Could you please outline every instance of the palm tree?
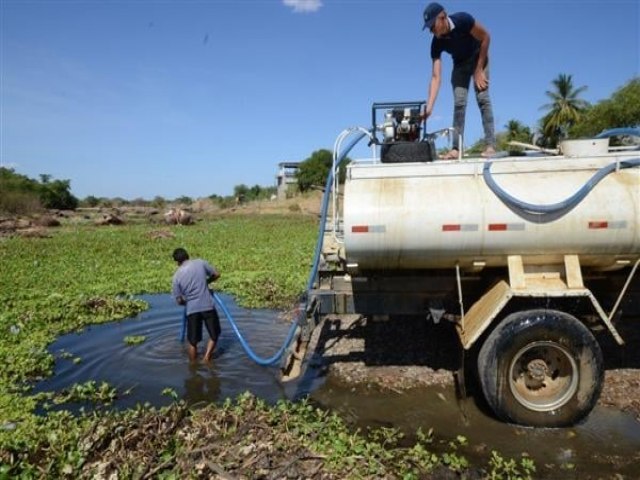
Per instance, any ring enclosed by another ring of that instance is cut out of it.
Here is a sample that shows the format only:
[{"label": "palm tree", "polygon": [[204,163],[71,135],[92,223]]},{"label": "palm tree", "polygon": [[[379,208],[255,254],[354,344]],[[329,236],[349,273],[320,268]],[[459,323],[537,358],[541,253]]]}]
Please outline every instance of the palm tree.
[{"label": "palm tree", "polygon": [[530,128],[518,120],[514,119],[510,119],[505,126],[507,130],[507,135],[506,137],[508,141],[513,140],[524,142],[529,142],[531,139],[531,132]]},{"label": "palm tree", "polygon": [[512,119],[505,124],[506,131],[498,134],[498,145],[499,149],[508,151],[510,155],[518,155],[522,154],[522,148],[509,145],[509,141],[516,141],[524,143],[530,143],[532,135],[530,128],[518,120]]},{"label": "palm tree", "polygon": [[540,108],[549,110],[542,120],[542,134],[554,144],[561,138],[566,138],[569,128],[579,120],[581,113],[589,107],[589,103],[577,97],[586,90],[587,86],[575,87],[572,80],[572,75],[560,74],[552,82],[554,89],[553,91],[546,91],[545,94],[551,99],[551,103],[545,104]]}]

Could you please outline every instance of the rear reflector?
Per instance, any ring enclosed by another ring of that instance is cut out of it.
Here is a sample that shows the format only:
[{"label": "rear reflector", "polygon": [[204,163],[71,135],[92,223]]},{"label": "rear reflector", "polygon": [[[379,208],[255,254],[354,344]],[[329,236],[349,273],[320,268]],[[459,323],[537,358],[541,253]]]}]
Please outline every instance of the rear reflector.
[{"label": "rear reflector", "polygon": [[386,225],[355,225],[351,227],[351,233],[386,233]]},{"label": "rear reflector", "polygon": [[488,226],[488,230],[491,231],[506,231],[507,229],[507,224],[489,224]]},{"label": "rear reflector", "polygon": [[443,224],[441,228],[443,232],[474,232],[478,231],[478,224]]},{"label": "rear reflector", "polygon": [[525,231],[525,223],[494,223],[487,226],[488,231]]},{"label": "rear reflector", "polygon": [[588,224],[588,228],[591,229],[607,229],[608,227],[608,222],[606,221],[590,221]]}]

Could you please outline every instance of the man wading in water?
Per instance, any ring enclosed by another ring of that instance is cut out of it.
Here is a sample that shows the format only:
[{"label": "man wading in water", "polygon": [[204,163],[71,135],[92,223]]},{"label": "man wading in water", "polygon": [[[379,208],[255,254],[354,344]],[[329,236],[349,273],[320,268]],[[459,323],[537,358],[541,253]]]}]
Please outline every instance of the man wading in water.
[{"label": "man wading in water", "polygon": [[206,363],[210,361],[221,331],[219,318],[208,284],[218,279],[220,275],[217,270],[207,262],[201,259],[190,260],[187,251],[183,248],[176,248],[173,253],[173,258],[179,266],[173,277],[172,288],[172,294],[178,304],[186,306],[187,324],[188,354],[191,362],[197,362],[197,345],[202,339],[202,325],[204,321],[210,337],[207,346],[203,359]]}]

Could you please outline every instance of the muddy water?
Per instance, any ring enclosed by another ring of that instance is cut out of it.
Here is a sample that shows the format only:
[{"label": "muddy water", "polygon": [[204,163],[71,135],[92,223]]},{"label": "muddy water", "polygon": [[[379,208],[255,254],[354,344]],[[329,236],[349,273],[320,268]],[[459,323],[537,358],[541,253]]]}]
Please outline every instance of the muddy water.
[{"label": "muddy water", "polygon": [[459,435],[466,437],[468,445],[457,450],[477,465],[485,463],[494,449],[506,457],[520,458],[523,453],[533,458],[538,469],[534,478],[551,479],[570,479],[613,478],[616,473],[628,478],[640,479],[640,424],[631,415],[609,408],[597,407],[584,423],[571,428],[555,429],[538,429],[518,427],[499,422],[478,408],[473,399],[457,400],[454,387],[435,387],[414,389],[409,393],[397,393],[379,392],[374,389],[355,389],[327,382],[323,387],[315,391],[313,396],[320,403],[338,412],[341,417],[364,429],[371,427],[397,427],[406,435],[409,443],[419,427],[424,432],[434,429],[435,437],[433,448],[443,451],[451,451],[447,444]]},{"label": "muddy water", "polygon": [[[223,316],[222,333],[213,362],[209,365],[189,366],[185,347],[179,341],[182,311],[168,295],[143,296],[151,308],[134,319],[87,328],[83,333],[61,336],[49,349],[57,357],[55,375],[38,385],[37,391],[58,390],[89,380],[105,381],[127,393],[116,401],[116,407],[124,409],[146,401],[158,406],[169,404],[172,400],[161,392],[169,387],[189,403],[218,402],[248,390],[271,403],[281,398],[296,399],[309,393],[318,404],[337,410],[347,421],[358,427],[395,426],[410,436],[420,427],[425,432],[432,429],[436,432],[435,449],[449,450],[446,443],[458,435],[466,437],[469,445],[458,451],[472,460],[485,461],[494,448],[505,456],[519,457],[523,452],[533,458],[538,468],[536,478],[613,478],[614,473],[630,478],[640,478],[640,424],[633,416],[614,409],[598,406],[585,422],[573,428],[544,430],[515,427],[496,421],[471,399],[457,401],[453,387],[432,387],[400,392],[379,391],[375,388],[354,388],[321,378],[317,370],[309,369],[304,379],[283,385],[278,381],[277,368],[256,366],[246,355]],[[223,299],[247,340],[259,355],[270,356],[279,348],[287,333],[288,325],[279,318],[279,313],[271,310],[250,310],[239,308],[231,297],[222,295]],[[124,337],[141,334],[147,338],[141,345],[129,346],[124,343]]]}]

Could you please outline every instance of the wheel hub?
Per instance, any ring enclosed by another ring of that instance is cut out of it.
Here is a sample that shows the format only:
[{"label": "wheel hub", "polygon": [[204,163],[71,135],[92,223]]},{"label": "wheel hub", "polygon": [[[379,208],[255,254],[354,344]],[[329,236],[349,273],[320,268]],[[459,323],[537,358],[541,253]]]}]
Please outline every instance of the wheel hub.
[{"label": "wheel hub", "polygon": [[545,378],[549,376],[549,372],[548,367],[545,361],[540,359],[536,359],[529,362],[526,367],[524,380],[528,388],[535,389],[543,388],[544,384]]},{"label": "wheel hub", "polygon": [[516,400],[528,409],[536,411],[551,411],[558,408],[567,403],[577,390],[578,382],[578,369],[576,361],[564,347],[554,342],[546,341],[532,343],[524,347],[514,356],[509,369],[509,387]]}]

